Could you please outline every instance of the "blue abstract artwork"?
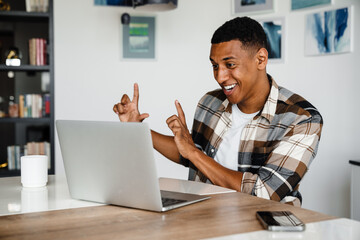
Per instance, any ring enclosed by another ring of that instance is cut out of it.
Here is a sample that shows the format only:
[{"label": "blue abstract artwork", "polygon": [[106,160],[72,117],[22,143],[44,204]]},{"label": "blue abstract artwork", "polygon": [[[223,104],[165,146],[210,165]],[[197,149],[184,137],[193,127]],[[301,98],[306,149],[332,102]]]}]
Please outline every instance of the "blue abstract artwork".
[{"label": "blue abstract artwork", "polygon": [[268,43],[268,47],[269,59],[281,59],[282,55],[282,26],[281,22],[271,21],[266,21],[268,22],[263,22],[262,25],[266,34]]},{"label": "blue abstract artwork", "polygon": [[331,0],[292,0],[291,3],[291,9],[294,10],[301,9],[305,8],[312,7],[320,5],[329,4],[331,3]]},{"label": "blue abstract artwork", "polygon": [[306,15],[305,43],[305,55],[318,55],[336,53],[342,53],[351,51],[351,37],[350,14],[350,8],[343,8],[335,10],[312,14]]},{"label": "blue abstract artwork", "polygon": [[272,19],[264,20],[260,20],[259,22],[262,26],[266,35],[268,44],[267,46],[268,54],[268,58],[270,63],[280,63],[284,62],[284,54],[285,50],[284,46],[285,32],[284,34],[285,28],[285,19],[283,18],[274,18]]},{"label": "blue abstract artwork", "polygon": [[233,2],[233,13],[236,14],[238,13],[242,15],[247,15],[251,13],[254,13],[273,11],[273,0],[232,0]]}]

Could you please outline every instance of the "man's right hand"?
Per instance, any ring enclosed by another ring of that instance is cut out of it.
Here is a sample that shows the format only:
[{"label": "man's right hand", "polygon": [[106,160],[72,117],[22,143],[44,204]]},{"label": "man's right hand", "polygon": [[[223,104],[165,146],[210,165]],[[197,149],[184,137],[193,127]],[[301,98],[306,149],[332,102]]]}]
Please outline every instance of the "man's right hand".
[{"label": "man's right hand", "polygon": [[121,122],[142,122],[145,118],[149,117],[149,114],[145,113],[144,114],[140,114],[138,108],[139,95],[139,91],[138,84],[134,83],[134,89],[133,98],[131,101],[127,94],[123,95],[120,102],[114,105],[113,110],[118,116]]}]

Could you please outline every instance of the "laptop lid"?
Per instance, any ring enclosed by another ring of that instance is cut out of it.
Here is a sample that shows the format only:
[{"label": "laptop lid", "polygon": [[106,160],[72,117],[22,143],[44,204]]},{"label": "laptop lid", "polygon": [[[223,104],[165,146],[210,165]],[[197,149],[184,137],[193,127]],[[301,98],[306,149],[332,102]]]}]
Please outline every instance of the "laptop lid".
[{"label": "laptop lid", "polygon": [[[70,193],[73,198],[77,199],[156,211],[165,211],[174,207],[164,208],[162,203],[154,155],[150,129],[147,123],[132,123],[66,120],[57,120],[56,125],[67,179]],[[188,199],[195,202],[209,198],[205,196],[189,195],[183,199],[188,200],[174,206],[176,207],[189,204]],[[168,192],[166,197],[170,197]]]}]

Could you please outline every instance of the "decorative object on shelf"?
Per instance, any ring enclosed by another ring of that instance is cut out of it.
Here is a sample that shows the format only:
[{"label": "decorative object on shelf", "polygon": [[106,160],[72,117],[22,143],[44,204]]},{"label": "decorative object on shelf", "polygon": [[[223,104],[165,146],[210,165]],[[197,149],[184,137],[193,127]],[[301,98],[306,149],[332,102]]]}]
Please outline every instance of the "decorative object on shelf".
[{"label": "decorative object on shelf", "polygon": [[8,75],[7,73],[8,78],[12,79],[13,78],[15,77],[15,73],[12,71],[8,71]]},{"label": "decorative object on shelf", "polygon": [[48,12],[49,4],[49,0],[26,0],[26,11],[29,12]]},{"label": "decorative object on shelf", "polygon": [[295,10],[312,7],[322,5],[331,4],[331,0],[291,0],[291,10]]},{"label": "decorative object on shelf", "polygon": [[5,2],[1,0],[0,1],[0,11],[10,11],[11,9],[10,4]]},{"label": "decorative object on shelf", "polygon": [[338,53],[342,53],[351,52],[352,48],[351,37],[352,33],[351,32],[352,27],[351,24],[351,7],[350,7],[310,14],[306,15],[305,38],[305,54],[309,56],[314,55],[320,55]]},{"label": "decorative object on shelf", "polygon": [[232,0],[233,5],[232,3],[233,14],[247,15],[255,13],[262,13],[269,12],[273,11],[273,0]]},{"label": "decorative object on shelf", "polygon": [[41,91],[44,92],[50,92],[50,84],[51,80],[49,72],[41,72]]},{"label": "decorative object on shelf", "polygon": [[123,31],[123,47],[122,45],[123,53],[123,59],[155,59],[155,17],[131,17],[130,23],[127,25],[122,25]]},{"label": "decorative object on shelf", "polygon": [[15,118],[19,117],[19,105],[14,102],[15,99],[14,96],[10,96],[9,99],[9,107],[8,111],[9,113],[9,117],[14,118]]},{"label": "decorative object on shelf", "polygon": [[263,27],[266,34],[268,43],[269,61],[271,63],[279,63],[284,62],[284,58],[285,48],[284,50],[285,42],[285,22],[284,18],[275,18],[277,19],[272,19],[259,21],[260,23]]},{"label": "decorative object on shelf", "polygon": [[22,55],[18,48],[16,47],[11,47],[6,53],[6,59],[5,64],[8,66],[19,66],[21,65],[21,61]]}]

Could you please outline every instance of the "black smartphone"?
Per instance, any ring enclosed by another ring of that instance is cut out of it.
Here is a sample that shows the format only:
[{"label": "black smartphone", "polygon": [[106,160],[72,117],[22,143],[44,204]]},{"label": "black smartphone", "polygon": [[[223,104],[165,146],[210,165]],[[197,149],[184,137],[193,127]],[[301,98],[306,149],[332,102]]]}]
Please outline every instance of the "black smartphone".
[{"label": "black smartphone", "polygon": [[289,211],[257,211],[256,214],[257,217],[265,229],[272,231],[304,231],[305,229],[305,224],[300,220],[292,213]]}]

